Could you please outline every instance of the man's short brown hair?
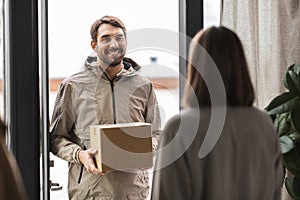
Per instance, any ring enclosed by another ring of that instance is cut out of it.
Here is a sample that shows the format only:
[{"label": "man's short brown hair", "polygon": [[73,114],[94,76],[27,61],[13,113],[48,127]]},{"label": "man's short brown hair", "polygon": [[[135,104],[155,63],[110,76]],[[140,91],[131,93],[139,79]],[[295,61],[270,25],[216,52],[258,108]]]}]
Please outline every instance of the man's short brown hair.
[{"label": "man's short brown hair", "polygon": [[91,39],[96,42],[97,42],[97,40],[98,28],[103,24],[109,24],[113,26],[118,27],[122,29],[126,37],[126,30],[125,26],[121,20],[116,17],[112,16],[105,16],[95,21],[92,26],[90,30]]}]

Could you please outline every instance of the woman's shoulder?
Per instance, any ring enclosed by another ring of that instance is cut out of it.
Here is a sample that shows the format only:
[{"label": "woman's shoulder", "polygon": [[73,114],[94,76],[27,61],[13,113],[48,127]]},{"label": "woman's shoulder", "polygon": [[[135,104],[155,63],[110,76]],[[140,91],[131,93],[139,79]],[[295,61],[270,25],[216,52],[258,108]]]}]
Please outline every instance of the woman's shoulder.
[{"label": "woman's shoulder", "polygon": [[187,108],[189,109],[184,109],[180,111],[180,113],[175,115],[168,120],[165,126],[166,127],[169,129],[172,129],[173,131],[184,130],[187,128],[190,128],[197,124],[197,127],[200,120],[200,110],[191,108]]},{"label": "woman's shoulder", "polygon": [[227,115],[231,115],[237,118],[249,119],[257,121],[262,120],[266,120],[271,122],[271,118],[267,113],[267,112],[258,108],[252,106],[250,107],[239,107],[235,108],[229,107],[227,109]]}]

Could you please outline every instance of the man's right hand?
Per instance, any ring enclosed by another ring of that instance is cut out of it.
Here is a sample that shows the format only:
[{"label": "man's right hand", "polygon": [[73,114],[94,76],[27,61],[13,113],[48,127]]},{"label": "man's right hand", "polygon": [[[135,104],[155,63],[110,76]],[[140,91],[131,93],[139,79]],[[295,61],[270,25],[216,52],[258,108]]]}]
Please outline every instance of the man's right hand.
[{"label": "man's right hand", "polygon": [[103,175],[104,173],[100,171],[100,170],[96,168],[93,157],[97,154],[97,150],[93,149],[88,149],[86,150],[80,150],[78,154],[79,161],[85,166],[86,170],[90,173],[92,173],[96,175]]}]

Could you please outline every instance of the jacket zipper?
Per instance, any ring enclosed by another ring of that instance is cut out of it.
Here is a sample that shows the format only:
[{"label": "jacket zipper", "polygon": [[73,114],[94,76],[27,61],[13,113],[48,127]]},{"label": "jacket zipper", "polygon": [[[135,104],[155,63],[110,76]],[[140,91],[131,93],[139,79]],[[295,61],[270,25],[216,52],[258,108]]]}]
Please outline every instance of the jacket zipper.
[{"label": "jacket zipper", "polygon": [[112,94],[112,102],[113,116],[113,121],[115,125],[116,123],[116,111],[115,98],[114,89],[114,85],[113,80],[110,79],[106,73],[104,73],[108,80],[109,80],[111,88]]},{"label": "jacket zipper", "polygon": [[115,98],[114,89],[114,85],[113,80],[110,80],[111,89],[112,93],[112,102],[113,106],[112,104],[113,110],[113,119],[115,125],[116,123],[116,109],[115,105],[116,107],[115,102]]}]

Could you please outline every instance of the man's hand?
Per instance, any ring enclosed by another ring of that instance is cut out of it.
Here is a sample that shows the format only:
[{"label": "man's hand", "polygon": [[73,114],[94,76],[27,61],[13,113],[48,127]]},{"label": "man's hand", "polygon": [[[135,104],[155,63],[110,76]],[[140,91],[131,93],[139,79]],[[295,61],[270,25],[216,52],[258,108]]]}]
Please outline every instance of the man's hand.
[{"label": "man's hand", "polygon": [[78,154],[79,161],[85,166],[86,170],[90,173],[92,173],[96,175],[102,175],[105,173],[103,173],[98,169],[96,168],[93,157],[97,154],[97,150],[93,149],[88,149],[86,150],[80,150]]}]

